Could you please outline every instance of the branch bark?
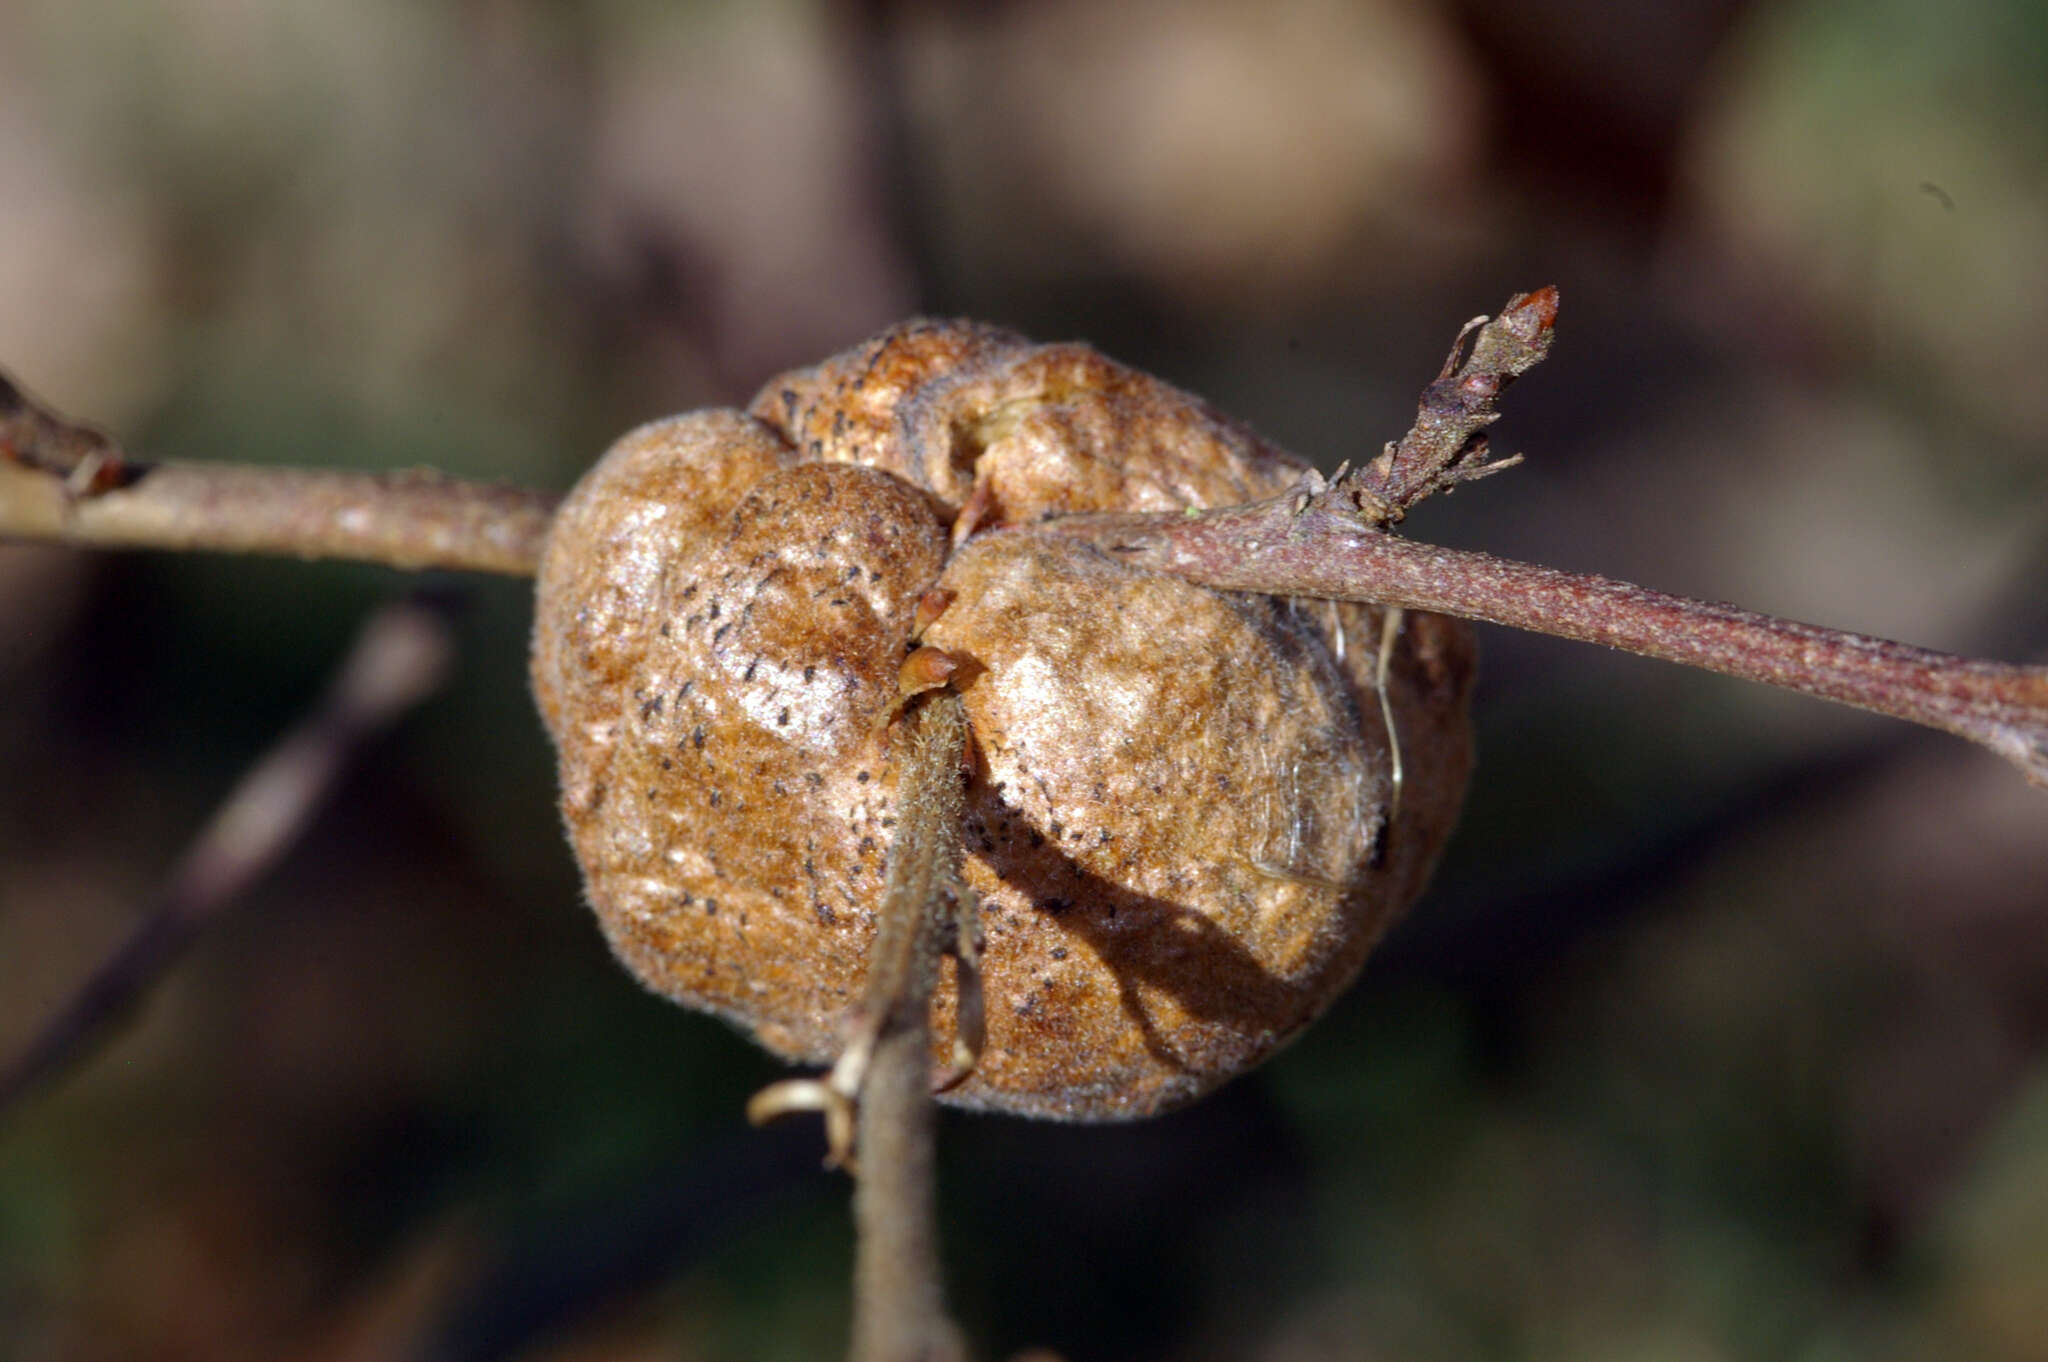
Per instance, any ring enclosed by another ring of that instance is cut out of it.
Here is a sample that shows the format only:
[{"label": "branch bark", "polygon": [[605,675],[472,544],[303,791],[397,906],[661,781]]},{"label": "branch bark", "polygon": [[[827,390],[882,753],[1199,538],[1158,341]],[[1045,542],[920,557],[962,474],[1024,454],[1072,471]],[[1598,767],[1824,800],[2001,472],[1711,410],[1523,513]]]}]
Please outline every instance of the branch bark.
[{"label": "branch bark", "polygon": [[860,1002],[846,1020],[846,1045],[826,1076],[782,1080],[754,1096],[747,1113],[756,1124],[797,1111],[821,1111],[825,1117],[829,1164],[847,1166],[855,1175],[856,1254],[851,1362],[958,1362],[967,1355],[962,1334],[945,1310],[936,1218],[930,1013],[941,957],[950,948],[960,952],[962,1032],[969,1028],[970,948],[960,933],[973,908],[961,879],[968,720],[959,694],[943,687],[914,697],[902,714],[895,818],[884,891]]},{"label": "branch bark", "polygon": [[[1548,355],[1558,306],[1555,288],[1514,295],[1498,316],[1466,323],[1436,379],[1424,389],[1414,426],[1367,465],[1328,484],[1314,474],[1286,498],[1193,516],[1068,516],[1035,527],[1092,541],[1120,559],[1223,589],[1365,601],[1430,610],[1592,642],[1799,691],[1957,734],[2010,760],[2034,784],[2048,786],[2048,668],[1971,659],[1677,597],[1614,581],[1403,540],[1388,532],[1417,500],[1516,463],[1487,457],[1486,433],[1505,387]],[[352,474],[211,465],[134,464],[105,435],[49,413],[0,376],[0,535],[95,545],[264,552],[512,573],[534,571],[553,497],[415,473]]]},{"label": "branch bark", "polygon": [[405,569],[443,568],[520,575],[533,574],[556,497],[523,489],[462,481],[424,470],[361,473],[199,463],[148,463],[131,460],[107,435],[56,416],[0,375],[0,539],[21,538],[95,547],[237,552],[365,561]]},{"label": "branch bark", "polygon": [[906,744],[896,795],[897,824],[889,851],[887,883],[860,1011],[874,1038],[858,1088],[857,1163],[854,1216],[857,1234],[851,1362],[939,1362],[966,1356],[961,1333],[945,1311],[937,1232],[929,1005],[954,919],[947,907],[960,890],[964,807],[962,774],[969,730],[959,694],[941,689],[911,705],[897,740]]},{"label": "branch bark", "polygon": [[1603,577],[1572,573],[1399,538],[1340,508],[1341,484],[1316,495],[1286,497],[1200,516],[1070,516],[1042,523],[1036,529],[1087,540],[1123,562],[1181,576],[1219,589],[1370,602],[1449,614],[1599,644],[1848,704],[1963,736],[2013,763],[2035,785],[2048,786],[2048,668],[1972,659],[1672,595]]}]

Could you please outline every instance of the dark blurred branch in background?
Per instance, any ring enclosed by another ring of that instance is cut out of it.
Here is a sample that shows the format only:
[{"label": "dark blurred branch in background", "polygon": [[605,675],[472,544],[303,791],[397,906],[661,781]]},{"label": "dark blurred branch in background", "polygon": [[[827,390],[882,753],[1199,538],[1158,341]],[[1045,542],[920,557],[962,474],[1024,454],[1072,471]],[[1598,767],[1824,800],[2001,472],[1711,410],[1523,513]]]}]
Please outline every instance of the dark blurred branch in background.
[{"label": "dark blurred branch in background", "polygon": [[128,1016],[197,934],[240,898],[297,840],[353,755],[366,741],[414,707],[439,685],[448,668],[452,647],[447,626],[437,608],[410,600],[381,610],[367,622],[321,705],[244,775],[215,813],[167,884],[125,940],[38,1033],[23,1053],[0,1071],[0,1114],[80,1060],[111,1025]]}]

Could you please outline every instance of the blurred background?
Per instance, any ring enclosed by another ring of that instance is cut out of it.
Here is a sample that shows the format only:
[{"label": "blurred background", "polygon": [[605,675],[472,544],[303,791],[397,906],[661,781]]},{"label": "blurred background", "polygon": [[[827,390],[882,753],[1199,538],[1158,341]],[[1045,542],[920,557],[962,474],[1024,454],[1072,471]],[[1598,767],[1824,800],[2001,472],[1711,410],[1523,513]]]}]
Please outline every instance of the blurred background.
[{"label": "blurred background", "polygon": [[[1417,513],[1414,534],[1919,643],[2028,661],[2048,649],[2048,20],[2040,0],[1683,0],[1652,6],[1462,0],[1228,0],[1014,3],[421,0],[4,0],[0,28],[0,361],[35,393],[154,456],[446,470],[560,489],[619,431],[662,412],[743,401],[760,380],[916,311],[966,314],[1100,347],[1198,392],[1327,467],[1400,434],[1459,322],[1545,282],[1564,291],[1559,349],[1511,398],[1496,438],[1529,464]],[[1989,755],[1885,721],[1553,640],[1486,630],[1474,795],[1434,888],[1329,1018],[1270,1067],[1180,1116],[1109,1130],[948,1116],[942,1201],[955,1304],[986,1357],[1037,1344],[1089,1359],[2048,1358],[2048,800]],[[612,965],[579,899],[523,674],[526,584],[465,579],[455,683],[364,757],[304,841],[89,1066],[0,1122],[0,1359],[820,1358],[843,1348],[850,1246],[844,1182],[818,1173],[815,1127],[747,1133],[739,1108],[777,1069],[726,1028],[646,996]],[[228,786],[316,696],[360,619],[410,583],[369,568],[0,547],[0,1054],[10,1054],[123,931]]]}]

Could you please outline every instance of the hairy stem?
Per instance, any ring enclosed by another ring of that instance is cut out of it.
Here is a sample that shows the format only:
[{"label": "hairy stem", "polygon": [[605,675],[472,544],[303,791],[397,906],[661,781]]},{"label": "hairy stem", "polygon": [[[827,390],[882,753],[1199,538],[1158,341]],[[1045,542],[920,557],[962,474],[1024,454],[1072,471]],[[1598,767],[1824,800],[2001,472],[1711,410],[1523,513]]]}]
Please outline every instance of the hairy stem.
[{"label": "hairy stem", "polygon": [[427,471],[356,473],[198,463],[142,465],[131,484],[99,493],[71,494],[60,479],[36,470],[0,465],[0,536],[48,540],[83,546],[233,552],[363,561],[405,569],[442,568],[521,575],[533,574],[555,497],[521,489],[466,482]]},{"label": "hairy stem", "polygon": [[1573,573],[1402,539],[1364,522],[1343,508],[1343,483],[1310,495],[1298,494],[1199,516],[1151,515],[1071,516],[1041,523],[1036,529],[1087,539],[1125,563],[1175,574],[1220,589],[1371,602],[1461,616],[1603,645],[1830,699],[1963,736],[2014,763],[2033,784],[2048,785],[2048,669],[1971,659],[1662,593],[1607,578]]},{"label": "hairy stem", "polygon": [[106,435],[55,416],[0,375],[0,536],[97,547],[240,552],[365,561],[406,569],[443,568],[523,575],[534,573],[555,497],[523,489],[467,482],[424,470],[366,473],[198,463],[148,463],[132,460]]},{"label": "hairy stem", "polygon": [[960,1332],[945,1311],[936,1222],[929,1015],[940,955],[952,936],[951,897],[958,891],[964,807],[962,771],[968,733],[964,706],[956,693],[942,689],[911,705],[897,741],[907,744],[896,791],[896,825],[888,859],[888,878],[862,1001],[863,1016],[879,1027],[859,1090],[854,1215],[857,1233],[852,1362],[936,1362],[965,1356]]}]

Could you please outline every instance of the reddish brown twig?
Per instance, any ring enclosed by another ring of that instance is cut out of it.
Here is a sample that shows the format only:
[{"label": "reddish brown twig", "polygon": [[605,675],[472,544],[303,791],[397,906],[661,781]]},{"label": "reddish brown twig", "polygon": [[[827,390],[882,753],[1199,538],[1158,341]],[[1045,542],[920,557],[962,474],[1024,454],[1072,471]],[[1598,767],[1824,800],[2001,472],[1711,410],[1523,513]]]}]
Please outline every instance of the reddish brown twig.
[{"label": "reddish brown twig", "polygon": [[1657,592],[1607,578],[1572,573],[1401,539],[1328,504],[1326,495],[1297,512],[1292,497],[1203,516],[1075,516],[1047,522],[1038,528],[1090,540],[1120,560],[1224,589],[1375,602],[1466,617],[1608,646],[1822,697],[1957,734],[2010,760],[2036,785],[2048,785],[2048,669],[1970,659]]},{"label": "reddish brown twig", "polygon": [[1553,285],[1512,297],[1496,318],[1476,317],[1462,327],[1436,379],[1421,393],[1417,418],[1407,433],[1349,479],[1358,514],[1382,526],[1397,523],[1413,504],[1433,494],[1516,465],[1521,455],[1490,461],[1484,429],[1498,419],[1498,399],[1508,385],[1548,356],[1560,295]]},{"label": "reddish brown twig", "polygon": [[[1228,589],[1361,600],[1433,610],[1607,645],[1816,695],[1958,734],[2005,756],[2037,784],[2048,783],[2048,669],[1968,659],[1668,595],[1621,583],[1402,540],[1385,533],[1421,498],[1512,465],[1519,457],[1488,459],[1485,433],[1504,387],[1548,355],[1559,302],[1554,287],[1512,297],[1498,318],[1477,318],[1462,328],[1437,378],[1424,390],[1413,428],[1364,467],[1328,483],[1313,477],[1288,498],[1198,516],[1075,516],[1044,522],[1041,528],[1092,540],[1126,560]],[[0,377],[0,535],[94,544],[268,552],[519,573],[532,571],[553,499],[538,494],[417,474],[347,474],[209,465],[137,465],[103,435],[41,409]]]},{"label": "reddish brown twig", "polygon": [[125,940],[46,1024],[22,1054],[0,1072],[0,1116],[25,1095],[65,1072],[113,1022],[129,1013],[198,933],[243,894],[295,842],[351,754],[370,736],[393,721],[435,689],[446,669],[451,649],[447,628],[435,610],[410,602],[382,610],[366,624],[323,703],[243,776],[187,852],[171,879]]},{"label": "reddish brown twig", "polygon": [[143,463],[129,458],[106,435],[57,417],[0,375],[0,537],[48,540],[87,546],[240,552],[368,561],[400,568],[443,568],[531,575],[556,497],[521,489],[466,482],[423,470],[359,473],[197,463]]},{"label": "reddish brown twig", "polygon": [[[1401,539],[1388,531],[1422,497],[1508,466],[1519,458],[1486,462],[1483,428],[1494,420],[1498,392],[1547,354],[1558,302],[1554,288],[1514,296],[1498,318],[1467,323],[1437,379],[1424,390],[1414,428],[1365,468],[1327,481],[1312,473],[1295,492],[1267,501],[1195,515],[1078,515],[1042,522],[1035,528],[1089,540],[1122,561],[1229,590],[1371,602],[1456,615],[1608,646],[1814,695],[1960,735],[2013,762],[2035,785],[2048,785],[2048,669],[1971,659],[1662,593],[1606,578],[1577,574]],[[1471,353],[1460,360],[1464,341],[1477,330]]]}]

